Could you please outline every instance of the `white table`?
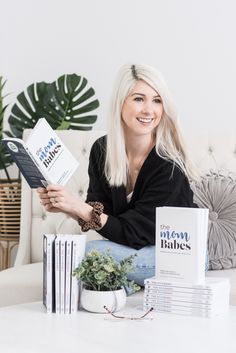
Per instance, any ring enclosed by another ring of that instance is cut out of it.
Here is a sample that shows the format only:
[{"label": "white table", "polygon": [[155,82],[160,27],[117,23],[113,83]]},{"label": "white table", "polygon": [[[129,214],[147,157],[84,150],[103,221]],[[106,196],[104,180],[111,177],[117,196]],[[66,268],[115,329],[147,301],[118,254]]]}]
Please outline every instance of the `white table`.
[{"label": "white table", "polygon": [[[170,353],[178,352],[183,353],[223,353],[236,353],[236,306],[232,306],[226,314],[211,319],[205,318],[180,316],[168,314],[153,314],[154,319],[142,321],[118,320],[110,318],[109,314],[95,314],[86,312],[82,310],[74,315],[66,315],[46,314],[42,303],[36,302],[6,307],[0,309],[0,353],[85,353],[89,352],[102,353]],[[138,294],[128,297],[126,308],[119,313],[128,314],[138,316],[142,314],[142,295]]]}]

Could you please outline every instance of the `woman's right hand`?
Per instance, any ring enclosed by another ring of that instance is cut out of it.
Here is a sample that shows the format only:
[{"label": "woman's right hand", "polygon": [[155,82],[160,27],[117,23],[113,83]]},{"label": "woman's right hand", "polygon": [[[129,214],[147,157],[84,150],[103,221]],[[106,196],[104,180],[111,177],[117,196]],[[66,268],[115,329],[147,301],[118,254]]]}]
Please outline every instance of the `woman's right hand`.
[{"label": "woman's right hand", "polygon": [[79,216],[85,217],[85,220],[90,218],[91,207],[80,200],[79,197],[66,190],[63,186],[50,184],[46,189],[42,188],[38,188],[37,191],[39,195],[41,204],[45,207],[46,211],[51,212],[62,212],[77,220]]},{"label": "woman's right hand", "polygon": [[37,188],[37,191],[40,199],[40,203],[45,207],[46,211],[51,212],[61,212],[61,210],[55,206],[57,204],[53,203],[52,204],[52,200],[50,200],[50,198],[48,194],[48,190],[45,188]]}]

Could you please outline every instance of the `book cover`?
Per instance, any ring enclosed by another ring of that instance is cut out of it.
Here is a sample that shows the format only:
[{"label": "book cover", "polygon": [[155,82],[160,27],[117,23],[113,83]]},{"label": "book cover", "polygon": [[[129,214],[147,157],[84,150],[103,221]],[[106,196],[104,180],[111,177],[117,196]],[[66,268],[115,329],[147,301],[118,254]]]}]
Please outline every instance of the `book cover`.
[{"label": "book cover", "polygon": [[39,119],[34,128],[31,132],[26,142],[24,142],[20,139],[14,138],[4,138],[3,143],[8,149],[12,157],[31,188],[35,188],[45,186],[50,183],[54,184],[65,185],[79,165],[78,161],[74,157],[44,118]]},{"label": "book cover", "polygon": [[200,283],[204,283],[205,277],[205,263],[207,240],[208,214],[208,209],[172,207],[158,207],[156,210],[156,276],[159,280],[166,281],[184,282],[197,284]]}]

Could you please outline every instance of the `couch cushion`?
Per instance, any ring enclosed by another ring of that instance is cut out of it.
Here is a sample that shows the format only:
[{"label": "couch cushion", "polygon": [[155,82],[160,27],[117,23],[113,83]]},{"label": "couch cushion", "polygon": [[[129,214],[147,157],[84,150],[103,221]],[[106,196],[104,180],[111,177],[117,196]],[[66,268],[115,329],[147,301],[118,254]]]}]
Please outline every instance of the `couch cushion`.
[{"label": "couch cushion", "polygon": [[194,194],[194,202],[200,207],[205,208],[209,208],[208,246],[209,256],[209,269],[219,270],[220,269],[226,269],[236,267],[236,182],[234,178],[228,174],[216,173],[212,172],[205,176],[199,181],[191,184]]},{"label": "couch cushion", "polygon": [[43,295],[43,263],[35,263],[32,264],[14,267],[0,272],[0,306],[6,306],[29,302],[38,301],[42,301]]}]

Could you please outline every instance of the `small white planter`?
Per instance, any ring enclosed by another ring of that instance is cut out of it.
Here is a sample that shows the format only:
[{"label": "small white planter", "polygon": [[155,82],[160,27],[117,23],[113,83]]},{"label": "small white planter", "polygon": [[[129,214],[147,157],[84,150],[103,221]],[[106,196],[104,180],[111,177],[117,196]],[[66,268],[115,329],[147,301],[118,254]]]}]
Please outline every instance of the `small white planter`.
[{"label": "small white planter", "polygon": [[126,302],[126,293],[124,289],[122,288],[118,290],[112,291],[96,291],[90,290],[83,288],[82,291],[80,299],[81,306],[86,310],[91,312],[100,313],[105,313],[107,312],[104,308],[105,305],[109,310],[113,312],[117,311],[121,309],[125,306]]}]

